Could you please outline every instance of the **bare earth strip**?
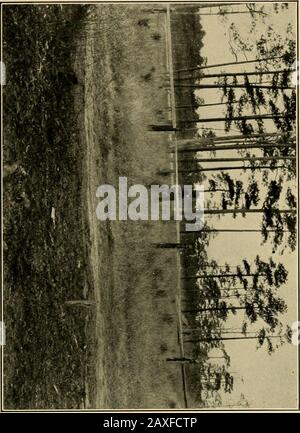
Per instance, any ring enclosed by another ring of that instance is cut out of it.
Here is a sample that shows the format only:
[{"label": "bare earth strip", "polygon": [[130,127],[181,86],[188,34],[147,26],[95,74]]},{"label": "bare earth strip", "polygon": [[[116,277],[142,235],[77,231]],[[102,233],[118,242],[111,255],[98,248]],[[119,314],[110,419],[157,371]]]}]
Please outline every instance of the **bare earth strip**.
[{"label": "bare earth strip", "polygon": [[[97,346],[91,358],[96,378],[91,377],[87,384],[89,396],[87,406],[97,408],[167,408],[184,406],[181,371],[180,367],[166,363],[166,358],[180,354],[177,331],[176,295],[177,275],[174,271],[176,264],[176,255],[175,251],[156,249],[155,242],[174,242],[176,238],[176,224],[172,221],[166,222],[144,221],[140,222],[126,221],[101,222],[96,219],[96,189],[101,184],[108,183],[117,186],[119,176],[128,176],[128,186],[137,183],[145,185],[166,183],[166,179],[159,178],[157,171],[170,166],[167,137],[163,133],[149,132],[146,125],[166,119],[159,118],[168,102],[165,87],[166,58],[165,19],[162,14],[155,15],[127,6],[121,7],[95,7],[88,26],[85,50],[85,64],[77,67],[85,82],[84,125],[83,139],[86,143],[86,172],[84,176],[87,194],[85,198],[90,230],[90,263],[92,274],[92,291],[86,295],[95,300],[95,311],[88,316],[93,324]],[[144,18],[149,19],[149,27],[144,27],[137,23]]]}]

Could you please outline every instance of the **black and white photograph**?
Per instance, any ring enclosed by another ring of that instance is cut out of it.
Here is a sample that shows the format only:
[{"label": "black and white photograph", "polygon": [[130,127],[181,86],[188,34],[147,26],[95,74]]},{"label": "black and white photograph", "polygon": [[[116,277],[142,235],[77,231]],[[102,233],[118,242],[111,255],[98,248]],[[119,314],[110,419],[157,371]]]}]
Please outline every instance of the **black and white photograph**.
[{"label": "black and white photograph", "polygon": [[2,308],[0,337],[1,349],[1,411],[99,411],[103,410],[226,411],[299,411],[299,392],[298,215],[298,114],[298,2],[202,2],[6,2],[1,3],[1,232]]}]

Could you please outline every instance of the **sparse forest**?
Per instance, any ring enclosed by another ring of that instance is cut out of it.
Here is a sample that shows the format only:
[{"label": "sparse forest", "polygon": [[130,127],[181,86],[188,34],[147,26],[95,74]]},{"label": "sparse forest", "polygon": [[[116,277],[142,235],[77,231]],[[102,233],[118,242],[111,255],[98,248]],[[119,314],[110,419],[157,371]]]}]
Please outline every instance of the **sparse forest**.
[{"label": "sparse forest", "polygon": [[[226,341],[237,341],[242,345],[244,341],[255,340],[257,349],[265,348],[270,355],[280,346],[291,341],[292,330],[283,321],[287,309],[283,288],[289,278],[284,263],[283,254],[295,251],[297,238],[296,163],[296,99],[295,76],[296,45],[291,23],[279,34],[276,29],[264,23],[268,13],[279,15],[289,4],[274,4],[266,11],[263,5],[248,4],[201,5],[198,11],[199,15],[217,15],[221,23],[225,19],[229,27],[230,48],[236,61],[211,65],[205,58],[199,66],[192,68],[176,68],[174,86],[177,92],[176,113],[180,121],[175,132],[178,136],[177,143],[171,146],[171,152],[178,151],[178,171],[183,185],[189,182],[204,184],[205,198],[204,209],[205,225],[201,232],[188,232],[181,230],[181,242],[173,246],[183,250],[182,302],[181,312],[186,320],[182,330],[186,356],[168,361],[185,365],[196,376],[200,377],[200,386],[193,388],[201,393],[203,405],[223,406],[220,394],[232,393],[235,375],[231,374],[230,355],[226,351]],[[221,264],[210,258],[207,250],[215,237],[230,232],[234,244],[242,232],[256,235],[258,245],[271,245],[273,254],[279,253],[280,261],[272,257],[261,257],[250,250],[249,256],[240,258],[240,264],[229,263],[226,257]],[[249,14],[249,40],[243,40],[239,28],[230,21],[232,14]],[[194,103],[184,105],[178,95],[183,91],[193,93]],[[247,216],[256,214],[257,227],[250,229],[247,223]],[[219,228],[225,216],[232,216],[231,227]],[[219,112],[219,116],[205,116],[206,107],[214,107],[214,113]],[[216,89],[213,100],[206,98],[206,89]],[[173,8],[175,14],[196,13],[185,9]],[[232,327],[231,315],[237,316],[234,323],[240,322],[239,327]],[[162,176],[168,176],[172,171],[160,171]],[[264,34],[255,31],[259,24]],[[210,123],[220,126],[211,129]],[[152,125],[154,131],[160,125]]]}]

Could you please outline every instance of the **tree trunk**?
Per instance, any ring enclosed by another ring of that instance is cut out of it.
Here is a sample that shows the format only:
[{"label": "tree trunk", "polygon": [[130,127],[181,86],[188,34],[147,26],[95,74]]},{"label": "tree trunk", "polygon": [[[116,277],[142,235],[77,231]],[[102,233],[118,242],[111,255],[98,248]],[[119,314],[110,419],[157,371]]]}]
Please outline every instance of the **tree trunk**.
[{"label": "tree trunk", "polygon": [[209,162],[213,163],[214,162],[228,162],[255,161],[261,161],[270,160],[274,161],[285,160],[294,160],[297,158],[294,156],[271,156],[267,157],[242,157],[234,158],[236,157],[230,158],[200,158],[180,159],[179,162]]},{"label": "tree trunk", "polygon": [[[242,134],[228,135],[222,136],[202,137],[185,139],[181,139],[177,140],[177,144],[184,144],[192,142],[194,143],[196,142],[199,144],[207,144],[220,143],[231,141],[237,142],[255,138],[285,138],[290,137],[286,134],[282,133],[259,133],[257,134],[247,134],[249,135]],[[294,141],[295,139],[294,134],[292,137]]]},{"label": "tree trunk", "polygon": [[[241,299],[241,295],[234,294],[230,294],[223,296],[207,296],[210,294],[206,294],[206,296],[205,297],[203,293],[201,294],[201,298],[206,300],[207,301],[213,301],[224,300],[237,299]],[[190,301],[190,299],[182,297],[181,296],[181,301],[189,303]],[[200,296],[200,293],[199,294]]]},{"label": "tree trunk", "polygon": [[251,134],[247,135],[243,134],[229,135],[212,137],[212,138],[214,142],[222,141],[227,141],[232,139],[237,140],[241,140],[251,138],[249,139],[256,138],[275,137],[284,137],[287,135],[283,133],[274,132],[272,133],[259,133]]},{"label": "tree trunk", "polygon": [[283,114],[276,115],[270,114],[263,114],[261,115],[254,115],[236,116],[229,119],[225,117],[208,118],[204,118],[195,120],[185,119],[180,120],[181,123],[201,123],[218,122],[222,121],[231,120],[232,122],[237,121],[246,120],[250,120],[277,119],[284,118],[287,116]]},{"label": "tree trunk", "polygon": [[[170,194],[170,196],[165,198],[161,196],[160,195],[159,199],[161,202],[166,201],[174,201],[175,199],[175,194]],[[228,192],[228,190],[226,189],[218,189],[214,190],[206,190],[202,191],[205,193],[218,192]],[[195,198],[196,196],[196,191],[193,191],[192,193],[192,197]],[[182,199],[184,196],[182,191],[182,195],[181,193],[180,195]]]},{"label": "tree trunk", "polygon": [[[229,103],[227,102],[218,102],[220,103],[216,103],[198,104],[185,105],[179,106],[175,106],[175,109],[181,109],[198,108],[212,106],[226,105]],[[236,103],[240,102],[238,101],[232,101],[233,104]]]},{"label": "tree trunk", "polygon": [[[185,328],[182,333],[185,335],[190,335],[190,334],[195,332],[199,332],[204,331],[200,328]],[[242,330],[236,331],[225,331],[221,330],[220,333],[223,334],[243,334]],[[215,333],[218,331],[213,331],[213,330],[210,332]],[[220,357],[218,358],[222,358],[224,357]],[[254,331],[251,332],[254,333]],[[248,332],[247,332],[248,334],[250,333]]]},{"label": "tree trunk", "polygon": [[207,65],[203,66],[190,68],[176,70],[173,72],[182,72],[200,70],[221,67],[244,64],[257,63],[272,60],[276,60],[281,59],[284,57],[282,56],[273,56],[275,57],[270,57],[259,59],[255,59],[242,61],[234,62],[223,63]]},{"label": "tree trunk", "polygon": [[[252,213],[263,213],[266,211],[262,208],[258,209],[234,209],[236,210],[230,209],[205,209],[204,214],[212,215],[227,214],[231,214],[236,213],[240,214],[245,213],[243,214]],[[280,211],[278,212],[282,214],[291,213],[296,213],[297,209],[296,208],[293,208],[289,209],[283,209],[275,210]]]},{"label": "tree trunk", "polygon": [[197,6],[196,7],[200,9],[209,8],[219,7],[226,6],[230,6],[243,5],[246,3],[241,3],[235,2],[233,3],[214,3],[200,4],[202,3],[195,5],[184,5],[185,8],[189,6],[193,7]]},{"label": "tree trunk", "polygon": [[[235,273],[227,273],[222,275],[220,274],[200,274],[196,276],[189,276],[181,277],[182,280],[195,280],[205,278],[219,278],[236,277],[240,276],[239,274]],[[255,276],[257,274],[242,274],[244,275],[240,275],[243,277]],[[258,274],[259,276],[265,274]]]},{"label": "tree trunk", "polygon": [[190,313],[198,313],[210,311],[223,311],[242,310],[246,310],[246,307],[208,307],[206,308],[197,309],[189,310],[184,310],[181,312],[185,314]]},{"label": "tree trunk", "polygon": [[[198,294],[202,296],[207,295],[209,291],[204,292],[200,289],[196,290],[195,289],[191,290],[184,288],[182,291],[187,294],[189,293],[194,294]],[[225,292],[236,291],[242,291],[243,293],[248,289],[246,289],[243,287],[239,287],[235,288],[219,288],[218,290]]]},{"label": "tree trunk", "polygon": [[[224,337],[216,338],[218,337],[209,338],[205,338],[189,340],[186,340],[186,343],[208,342],[215,341],[237,340],[242,340],[257,339],[259,338],[255,336],[247,336],[243,337]],[[271,335],[273,336],[266,336],[266,338],[282,338],[282,336],[280,335],[275,336]]]},{"label": "tree trunk", "polygon": [[[232,167],[230,166],[224,167],[213,167],[209,168],[189,169],[184,169],[178,170],[178,173],[198,173],[213,171],[220,171],[227,170],[225,171],[236,170],[251,170],[272,169],[272,170],[286,168],[285,166],[258,166],[254,167],[248,166],[247,167],[243,166]],[[171,172],[161,172],[159,173],[163,175],[165,174],[169,174]]]},{"label": "tree trunk", "polygon": [[262,71],[241,72],[233,73],[234,72],[227,73],[209,74],[205,74],[197,76],[187,77],[180,77],[177,79],[182,80],[187,80],[193,78],[197,78],[201,79],[210,78],[229,77],[246,76],[255,76],[255,75],[259,76],[268,75],[273,75],[286,72],[292,73],[295,71],[291,69],[282,69],[284,70]]},{"label": "tree trunk", "polygon": [[[176,88],[186,88],[205,89],[209,89],[214,88],[212,89],[231,88],[240,88],[245,89],[245,84],[226,84],[226,86],[222,84],[174,84],[175,89]],[[264,89],[271,89],[274,87],[273,86],[261,84],[255,84],[249,83],[249,86],[253,88]],[[296,86],[276,86],[276,89],[281,90],[294,90]]]},{"label": "tree trunk", "polygon": [[220,12],[222,11],[215,13],[208,13],[194,12],[176,11],[172,12],[172,13],[184,15],[191,15],[210,16],[220,16],[236,14],[251,14],[255,13],[263,15],[265,15],[265,13],[258,11],[252,10],[254,11],[236,11]]},{"label": "tree trunk", "polygon": [[[261,230],[257,229],[203,229],[199,231],[188,231],[188,232],[184,230],[180,231],[181,234],[192,235],[195,233],[199,233],[200,234],[204,232],[205,233],[232,233],[261,233]],[[276,232],[280,229],[270,229],[266,231],[269,232],[267,233]],[[289,232],[289,230],[281,230],[280,232],[284,233]]]},{"label": "tree trunk", "polygon": [[[241,150],[254,149],[285,148],[290,148],[288,147],[294,148],[296,147],[295,143],[277,144],[262,143],[260,144],[248,144],[220,145],[212,146],[214,145],[196,147],[198,146],[184,147],[177,149],[178,153],[185,152],[206,152],[222,150]],[[196,143],[196,140],[189,140],[190,143]]]}]

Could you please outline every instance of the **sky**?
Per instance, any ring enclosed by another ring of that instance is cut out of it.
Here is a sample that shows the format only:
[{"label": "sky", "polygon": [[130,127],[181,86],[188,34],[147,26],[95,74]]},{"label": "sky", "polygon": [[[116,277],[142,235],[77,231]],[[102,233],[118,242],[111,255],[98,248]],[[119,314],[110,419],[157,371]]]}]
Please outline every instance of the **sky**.
[{"label": "sky", "polygon": [[[297,397],[298,393],[297,364],[297,347],[293,345],[285,345],[270,356],[263,347],[256,351],[256,343],[252,341],[232,341],[226,343],[226,349],[231,358],[231,364],[230,371],[235,372],[236,378],[234,390],[230,396],[222,396],[225,404],[235,404],[238,400],[242,392],[252,408],[294,408],[298,406]],[[288,304],[288,311],[284,318],[283,323],[290,325],[297,320],[297,278],[296,273],[297,255],[286,250],[282,256],[273,253],[269,244],[262,246],[260,234],[247,233],[241,234],[224,233],[217,236],[210,244],[208,248],[208,258],[217,260],[221,264],[227,263],[234,264],[241,262],[242,258],[254,259],[257,254],[266,260],[271,256],[276,262],[280,261],[284,264],[289,272],[288,282],[282,289],[282,296]],[[207,64],[236,61],[229,48],[228,28],[232,21],[237,25],[243,38],[247,38],[250,20],[248,15],[231,15],[225,24],[216,16],[201,16],[201,23],[206,34],[203,40],[204,45],[201,51],[201,55],[207,58]],[[278,33],[284,34],[287,24],[291,22],[295,29],[296,11],[295,4],[290,4],[289,9],[276,15],[270,5],[266,5],[266,11],[271,11],[265,23],[257,23],[257,34],[262,35],[266,30],[266,26],[271,24]],[[256,216],[251,215],[244,218],[238,215],[234,228],[256,228],[259,224]],[[214,90],[200,90],[196,93],[208,103],[220,100],[219,94]],[[220,107],[203,107],[199,112],[200,117],[218,117],[220,113]],[[214,218],[214,228],[232,228],[232,217],[228,215],[223,217],[218,221]],[[222,122],[201,125],[213,128],[222,128]],[[235,319],[230,323],[226,322],[226,326],[237,326],[239,322]],[[227,67],[225,71],[237,70],[237,67]],[[241,65],[239,71],[243,72],[244,65]],[[243,56],[239,56],[239,60],[244,60]],[[219,69],[210,69],[216,73]],[[250,52],[247,58],[252,59]],[[224,134],[220,131],[217,135]],[[240,175],[242,181],[244,175]],[[205,9],[206,14],[209,9]]]}]

